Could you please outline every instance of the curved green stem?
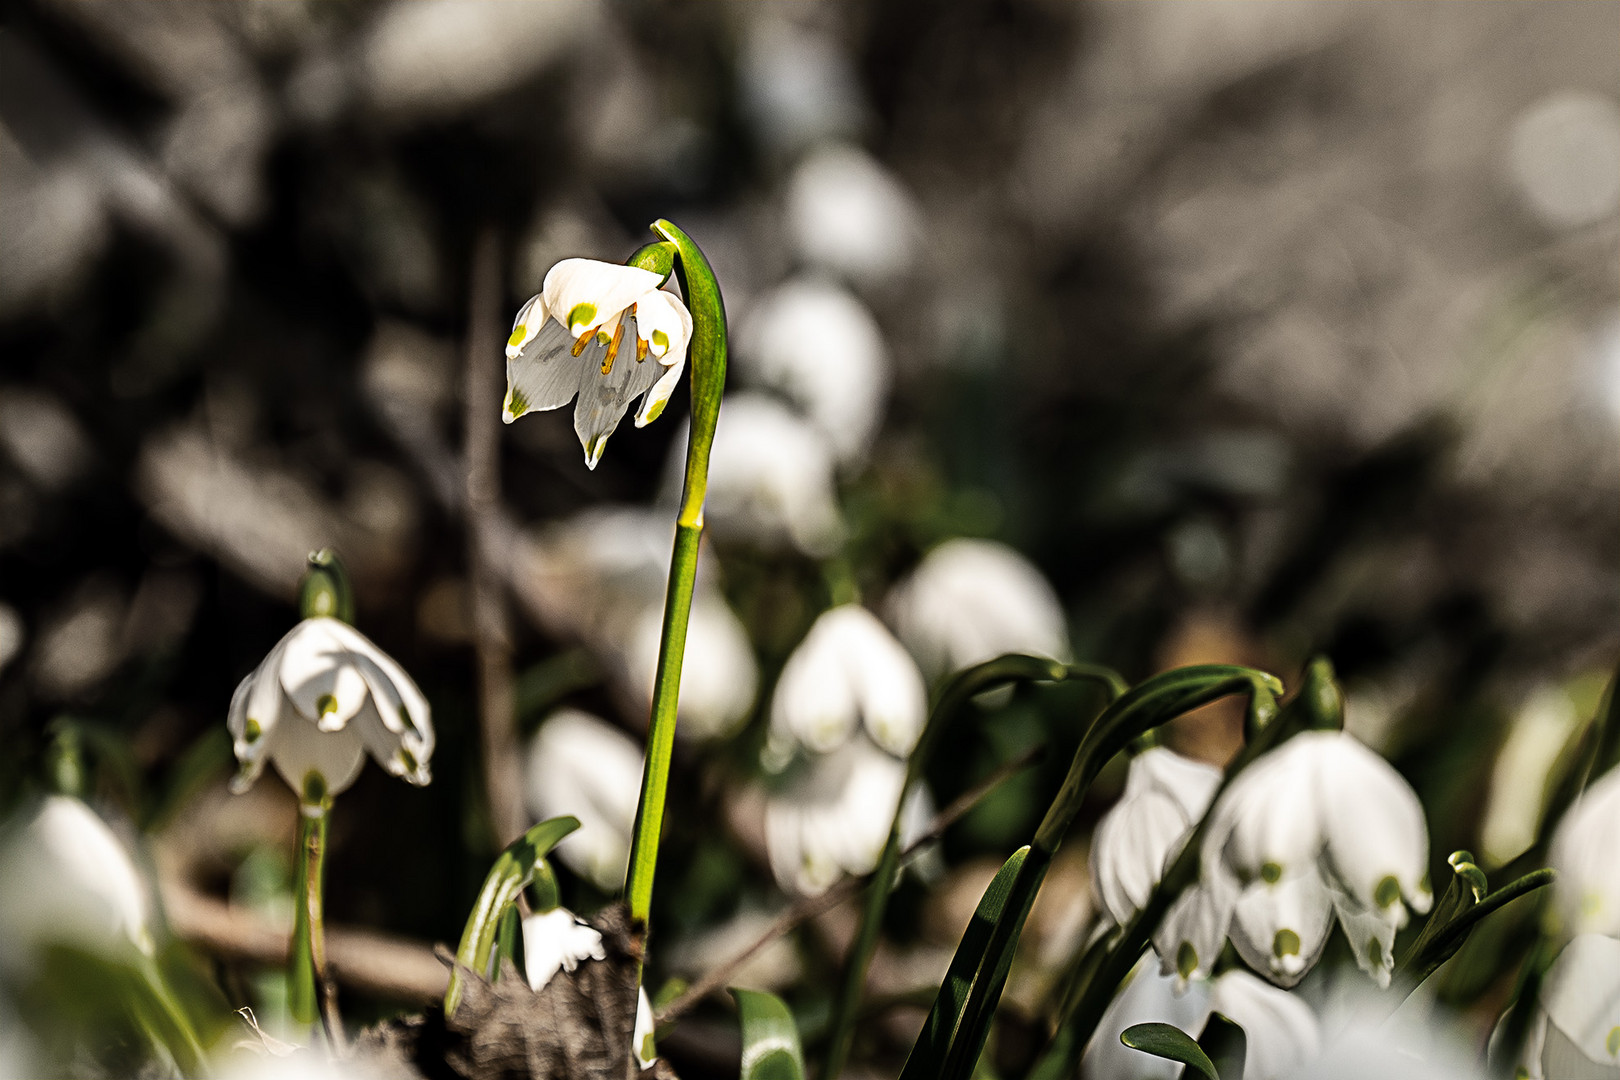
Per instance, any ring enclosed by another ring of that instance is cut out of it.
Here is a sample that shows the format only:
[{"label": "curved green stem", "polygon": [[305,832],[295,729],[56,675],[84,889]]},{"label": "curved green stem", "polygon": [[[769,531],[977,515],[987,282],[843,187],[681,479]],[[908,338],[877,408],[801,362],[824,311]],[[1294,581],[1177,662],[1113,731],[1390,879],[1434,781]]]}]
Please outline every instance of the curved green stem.
[{"label": "curved green stem", "polygon": [[696,574],[710,452],[724,388],[727,352],[727,337],[724,307],[718,284],[703,253],[681,229],[662,219],[650,228],[676,247],[674,270],[694,322],[690,349],[691,421],[684,482],[671,561],[640,798],[635,819],[627,879],[627,891],[632,919],[644,924],[648,920],[675,733],[684,648]]},{"label": "curved green stem", "polygon": [[318,1017],[319,984],[325,973],[323,894],[325,853],[327,845],[329,798],[311,800],[307,797],[300,802],[294,890],[295,918],[290,949],[288,984],[289,1009],[294,1019],[302,1024],[313,1024]]}]

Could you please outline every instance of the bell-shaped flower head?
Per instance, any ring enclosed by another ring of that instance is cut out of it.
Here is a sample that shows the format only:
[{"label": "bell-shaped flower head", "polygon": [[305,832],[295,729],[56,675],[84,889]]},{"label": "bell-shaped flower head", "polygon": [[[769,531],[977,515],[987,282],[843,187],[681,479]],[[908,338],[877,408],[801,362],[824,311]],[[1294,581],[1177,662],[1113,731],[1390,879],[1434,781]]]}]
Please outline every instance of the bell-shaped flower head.
[{"label": "bell-shaped flower head", "polygon": [[[677,738],[705,740],[733,735],[751,715],[758,688],[758,665],[745,627],[718,590],[699,589],[689,615],[678,711],[680,723],[676,730]],[[644,701],[651,704],[662,637],[662,598],[642,608],[631,624],[623,650],[627,681],[639,687]]]},{"label": "bell-shaped flower head", "polygon": [[508,389],[502,418],[509,423],[528,412],[558,409],[576,398],[575,425],[589,468],[595,468],[610,437],[634,398],[643,396],[635,425],[642,427],[660,415],[682,373],[693,326],[690,314],[679,298],[661,289],[662,278],[651,270],[586,259],[567,259],[549,269],[541,291],[521,308],[506,346]]},{"label": "bell-shaped flower head", "polygon": [[1520,1075],[1534,1080],[1557,1080],[1562,1077],[1597,1077],[1620,1078],[1620,939],[1591,933],[1574,936],[1545,975],[1532,1028],[1525,1045]]},{"label": "bell-shaped flower head", "polygon": [[1588,788],[1560,822],[1550,847],[1549,860],[1560,876],[1554,886],[1565,931],[1571,934],[1597,933],[1620,939],[1620,769],[1611,769]]},{"label": "bell-shaped flower head", "polygon": [[1058,598],[1039,570],[1010,547],[992,540],[957,538],[937,545],[891,594],[889,612],[898,633],[928,677],[932,680],[1011,651],[1066,660],[1069,650],[1065,616]]},{"label": "bell-shaped flower head", "polygon": [[1166,866],[1179,852],[1189,832],[1203,816],[1221,780],[1221,771],[1210,765],[1184,757],[1167,748],[1155,746],[1131,759],[1122,798],[1097,822],[1089,859],[1094,891],[1116,925],[1124,925],[1145,905]]},{"label": "bell-shaped flower head", "polygon": [[430,781],[429,762],[436,742],[428,703],[414,682],[393,659],[355,629],[333,617],[305,618],[278,642],[256,670],[240,682],[232,699],[227,723],[241,769],[232,786],[238,793],[250,787],[270,760],[295,792],[305,793],[309,777],[318,775],[328,795],[345,790],[357,777],[367,752],[390,773],[420,787]]},{"label": "bell-shaped flower head", "polygon": [[927,689],[912,658],[876,617],[859,604],[846,604],[823,613],[788,659],[777,685],[771,708],[771,741],[783,750],[799,743],[814,753],[829,753],[847,743],[861,725],[877,745],[900,758],[910,753],[927,718]]},{"label": "bell-shaped flower head", "polygon": [[524,785],[527,804],[538,821],[567,814],[578,818],[581,827],[558,844],[557,855],[569,867],[609,893],[620,888],[624,883],[643,764],[642,750],[628,735],[594,716],[575,709],[560,709],[544,721],[529,747]]}]

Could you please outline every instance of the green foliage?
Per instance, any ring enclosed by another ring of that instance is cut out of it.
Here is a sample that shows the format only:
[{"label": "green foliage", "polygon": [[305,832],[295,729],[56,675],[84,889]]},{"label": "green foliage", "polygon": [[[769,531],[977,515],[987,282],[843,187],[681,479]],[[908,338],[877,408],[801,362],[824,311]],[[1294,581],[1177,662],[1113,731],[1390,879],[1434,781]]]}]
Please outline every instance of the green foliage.
[{"label": "green foliage", "polygon": [[1126,1046],[1150,1055],[1183,1064],[1208,1080],[1223,1080],[1215,1065],[1197,1041],[1173,1025],[1155,1022],[1138,1024],[1128,1028],[1121,1034],[1121,1042]]},{"label": "green foliage", "polygon": [[734,987],[729,990],[737,1002],[742,1037],[741,1080],[804,1080],[806,1073],[798,1030],[790,1011],[782,1000],[772,993]]}]

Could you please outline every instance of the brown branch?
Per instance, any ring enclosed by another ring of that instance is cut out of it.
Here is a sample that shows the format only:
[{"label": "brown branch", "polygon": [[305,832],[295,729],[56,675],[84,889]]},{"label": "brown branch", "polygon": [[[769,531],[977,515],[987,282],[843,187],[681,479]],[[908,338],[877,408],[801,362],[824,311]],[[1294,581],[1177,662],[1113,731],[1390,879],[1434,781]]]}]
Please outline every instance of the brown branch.
[{"label": "brown branch", "polygon": [[[769,943],[853,897],[873,879],[869,874],[864,876],[846,876],[826,891],[816,896],[802,898],[779,914],[754,941],[730,959],[709,971],[656,1015],[659,1025],[677,1019],[704,998],[724,988],[739,967]],[[925,831],[901,853],[902,866],[923,847],[939,839],[946,830],[1003,783],[1038,760],[1044,752],[1044,747],[1036,747],[1019,758],[997,769],[977,785],[962,794],[934,817]]]}]

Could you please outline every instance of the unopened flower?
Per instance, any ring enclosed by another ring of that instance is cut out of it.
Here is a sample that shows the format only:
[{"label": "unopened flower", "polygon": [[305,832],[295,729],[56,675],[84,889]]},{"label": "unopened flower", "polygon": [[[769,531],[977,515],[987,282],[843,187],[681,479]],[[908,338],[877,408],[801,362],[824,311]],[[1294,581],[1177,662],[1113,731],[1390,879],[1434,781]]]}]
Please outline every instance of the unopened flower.
[{"label": "unopened flower", "polygon": [[241,770],[232,785],[234,791],[245,791],[259,777],[267,760],[272,761],[291,788],[302,794],[311,775],[319,776],[328,795],[341,792],[355,781],[367,752],[390,773],[420,787],[430,781],[429,762],[436,742],[428,703],[414,682],[393,659],[353,628],[332,617],[305,618],[277,643],[257,669],[241,681],[233,696],[227,722]]},{"label": "unopened flower", "polygon": [[1209,971],[1227,935],[1247,963],[1279,985],[1294,986],[1319,958],[1336,915],[1360,967],[1386,986],[1393,970],[1393,939],[1408,918],[1407,907],[1427,912],[1432,899],[1426,883],[1428,840],[1422,807],[1412,789],[1389,764],[1350,735],[1337,731],[1310,731],[1298,735],[1239,775],[1217,806],[1200,850],[1200,882],[1178,899],[1153,937],[1165,972],[1177,972],[1183,979]]},{"label": "unopened flower", "polygon": [[528,412],[560,408],[578,396],[573,420],[590,468],[595,468],[609,438],[634,398],[644,395],[635,423],[640,428],[659,416],[680,377],[692,331],[692,317],[678,298],[662,289],[660,275],[645,269],[585,259],[567,259],[550,268],[540,292],[521,308],[506,346],[508,385],[503,418],[509,423]]},{"label": "unopened flower", "polygon": [[0,852],[0,965],[27,963],[35,947],[59,942],[110,954],[133,948],[148,954],[152,953],[147,886],[124,844],[101,818],[82,801],[65,795],[49,796],[27,822],[9,836]]},{"label": "unopened flower", "polygon": [[881,748],[902,758],[912,750],[927,718],[927,692],[921,674],[905,650],[876,617],[858,604],[845,604],[822,614],[789,658],[778,682],[771,706],[771,741],[783,751],[798,743],[815,753],[828,753],[844,745],[861,725]]},{"label": "unopened flower", "polygon": [[[572,973],[584,962],[605,959],[606,954],[601,933],[581,920],[567,909],[559,907],[546,912],[531,914],[522,923],[526,978],[533,990],[540,991],[559,970]],[[651,1039],[654,1029],[651,1007],[644,989],[639,989],[637,1017],[632,1039],[633,1051],[642,1070],[651,1067],[656,1058]]]},{"label": "unopened flower", "polygon": [[1065,616],[1056,595],[1039,570],[1011,548],[995,541],[957,538],[936,546],[891,596],[889,610],[899,635],[931,679],[1013,652],[1065,659],[1069,650]]},{"label": "unopened flower", "polygon": [[543,722],[528,751],[525,782],[526,801],[537,821],[569,814],[579,819],[581,827],[558,844],[557,855],[569,867],[609,893],[624,884],[635,813],[639,797],[643,759],[641,748],[626,734],[594,716],[575,709],[560,709]]},{"label": "unopened flower", "polygon": [[1524,1049],[1520,1075],[1533,1080],[1558,1080],[1567,1076],[1620,1078],[1620,940],[1599,934],[1580,934],[1567,944],[1545,976],[1535,1017]]},{"label": "unopened flower", "polygon": [[1189,832],[1203,816],[1220,782],[1221,772],[1213,766],[1184,757],[1165,747],[1151,747],[1131,760],[1122,798],[1097,823],[1089,858],[1094,890],[1114,923],[1124,926],[1147,901],[1169,861],[1176,856]]},{"label": "unopened flower", "polygon": [[1566,932],[1573,934],[1601,934],[1620,939],[1620,823],[1620,768],[1610,770],[1587,789],[1559,823],[1550,848],[1549,861],[1559,874],[1555,889]]}]

